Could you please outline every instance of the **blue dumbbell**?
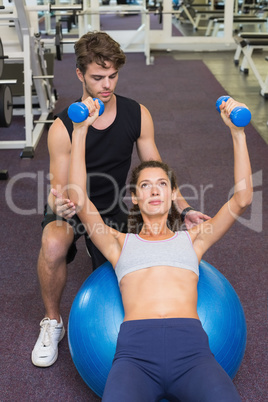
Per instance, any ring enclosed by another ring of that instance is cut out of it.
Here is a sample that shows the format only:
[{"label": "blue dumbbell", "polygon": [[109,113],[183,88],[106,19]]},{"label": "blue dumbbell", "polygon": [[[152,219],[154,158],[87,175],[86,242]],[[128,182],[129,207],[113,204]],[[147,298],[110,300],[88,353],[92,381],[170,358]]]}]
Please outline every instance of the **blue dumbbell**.
[{"label": "blue dumbbell", "polygon": [[[88,115],[89,115],[89,111],[87,107],[84,103],[80,102],[76,102],[72,104],[71,104],[68,109],[68,115],[71,120],[76,123],[78,123],[82,122],[87,119]],[[97,98],[93,98],[93,100],[98,100],[100,107],[99,112],[99,116],[103,115],[104,109],[104,104],[101,100]]]},{"label": "blue dumbbell", "polygon": [[[235,107],[232,111],[230,115],[230,118],[233,124],[238,127],[244,127],[249,124],[249,123],[251,119],[251,114],[250,110],[244,107]],[[230,97],[231,96],[222,96],[220,97],[219,97],[216,103],[216,108],[220,114],[220,106],[223,101],[227,101]]]}]

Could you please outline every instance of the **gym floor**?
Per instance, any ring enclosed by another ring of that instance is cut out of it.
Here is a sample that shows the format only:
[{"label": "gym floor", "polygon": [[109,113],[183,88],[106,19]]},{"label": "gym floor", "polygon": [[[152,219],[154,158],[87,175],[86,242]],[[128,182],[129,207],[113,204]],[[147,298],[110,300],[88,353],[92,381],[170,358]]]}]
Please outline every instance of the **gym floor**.
[{"label": "gym floor", "polygon": [[[171,53],[175,60],[185,60],[198,59],[202,60],[207,66],[221,85],[225,88],[226,92],[237,100],[246,104],[249,108],[252,114],[252,124],[266,142],[268,145],[268,128],[267,124],[268,118],[268,99],[266,99],[260,95],[260,86],[253,73],[249,70],[248,74],[241,73],[239,66],[235,66],[234,61],[234,51],[216,52],[186,52],[172,51]],[[268,69],[268,63],[265,59],[268,53],[261,50],[255,50],[253,55],[255,64],[261,76],[265,79]]]}]

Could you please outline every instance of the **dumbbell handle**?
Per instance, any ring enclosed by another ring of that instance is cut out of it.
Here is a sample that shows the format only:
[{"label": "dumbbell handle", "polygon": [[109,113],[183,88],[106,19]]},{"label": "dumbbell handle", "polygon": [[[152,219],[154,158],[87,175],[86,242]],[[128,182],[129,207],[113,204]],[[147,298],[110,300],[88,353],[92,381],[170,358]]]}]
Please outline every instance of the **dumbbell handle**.
[{"label": "dumbbell handle", "polygon": [[[84,103],[80,102],[76,102],[72,104],[71,104],[68,109],[68,115],[71,120],[76,123],[78,123],[82,122],[87,119],[89,115],[89,111],[87,107]],[[99,112],[99,116],[103,115],[104,109],[104,104],[101,100],[97,98],[93,98],[93,101],[98,100],[100,107]]]},{"label": "dumbbell handle", "polygon": [[[232,111],[230,115],[230,118],[233,124],[238,127],[244,127],[249,124],[249,123],[251,119],[251,114],[250,110],[244,107],[235,107]],[[227,102],[227,100],[231,97],[229,96],[220,96],[216,102],[216,108],[220,114],[220,106],[223,101]]]}]

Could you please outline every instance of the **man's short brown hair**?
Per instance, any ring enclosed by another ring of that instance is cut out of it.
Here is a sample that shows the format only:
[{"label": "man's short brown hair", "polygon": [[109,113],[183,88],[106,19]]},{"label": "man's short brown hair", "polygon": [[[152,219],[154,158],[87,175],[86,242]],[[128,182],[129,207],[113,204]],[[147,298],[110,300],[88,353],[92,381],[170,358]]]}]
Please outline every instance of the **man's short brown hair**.
[{"label": "man's short brown hair", "polygon": [[88,32],[81,37],[75,44],[74,46],[76,58],[76,67],[82,72],[83,76],[86,72],[88,65],[94,62],[106,69],[106,62],[112,63],[115,69],[118,70],[125,64],[126,57],[119,44],[106,33],[104,32]]}]

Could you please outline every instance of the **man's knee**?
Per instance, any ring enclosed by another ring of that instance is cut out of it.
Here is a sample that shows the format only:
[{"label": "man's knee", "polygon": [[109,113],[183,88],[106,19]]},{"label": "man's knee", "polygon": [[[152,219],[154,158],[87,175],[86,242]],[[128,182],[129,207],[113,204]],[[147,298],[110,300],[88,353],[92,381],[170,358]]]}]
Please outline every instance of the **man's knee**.
[{"label": "man's knee", "polygon": [[44,258],[48,263],[65,258],[66,258],[68,251],[74,239],[74,235],[72,227],[68,223],[60,221],[60,227],[56,221],[50,223],[44,228],[42,237],[41,252]]}]

